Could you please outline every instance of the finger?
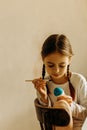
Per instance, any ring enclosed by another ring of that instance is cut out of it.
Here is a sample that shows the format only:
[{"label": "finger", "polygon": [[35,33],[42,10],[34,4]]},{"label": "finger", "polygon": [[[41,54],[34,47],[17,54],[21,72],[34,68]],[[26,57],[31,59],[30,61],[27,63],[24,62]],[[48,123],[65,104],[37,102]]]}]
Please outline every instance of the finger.
[{"label": "finger", "polygon": [[65,99],[65,96],[59,96],[58,95],[57,100],[60,100]]}]

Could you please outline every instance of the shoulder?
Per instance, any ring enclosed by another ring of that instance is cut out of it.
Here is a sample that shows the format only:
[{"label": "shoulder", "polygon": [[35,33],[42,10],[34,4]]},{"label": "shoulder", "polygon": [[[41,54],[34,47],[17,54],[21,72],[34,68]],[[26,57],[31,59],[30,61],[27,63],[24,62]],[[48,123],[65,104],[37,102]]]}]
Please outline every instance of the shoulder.
[{"label": "shoulder", "polygon": [[86,78],[81,74],[74,72],[72,72],[71,76],[71,80],[77,82],[81,82],[79,83],[83,82],[86,82]]},{"label": "shoulder", "polygon": [[82,74],[74,72],[73,71],[71,76],[76,78],[76,77],[80,79],[86,79]]}]

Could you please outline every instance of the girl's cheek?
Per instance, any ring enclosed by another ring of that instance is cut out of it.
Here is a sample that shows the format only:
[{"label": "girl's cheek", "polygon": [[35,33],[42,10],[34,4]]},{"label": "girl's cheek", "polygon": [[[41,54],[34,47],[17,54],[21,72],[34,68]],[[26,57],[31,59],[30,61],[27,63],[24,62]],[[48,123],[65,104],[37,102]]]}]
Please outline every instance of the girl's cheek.
[{"label": "girl's cheek", "polygon": [[49,69],[47,69],[47,73],[50,74],[51,72],[51,70]]}]

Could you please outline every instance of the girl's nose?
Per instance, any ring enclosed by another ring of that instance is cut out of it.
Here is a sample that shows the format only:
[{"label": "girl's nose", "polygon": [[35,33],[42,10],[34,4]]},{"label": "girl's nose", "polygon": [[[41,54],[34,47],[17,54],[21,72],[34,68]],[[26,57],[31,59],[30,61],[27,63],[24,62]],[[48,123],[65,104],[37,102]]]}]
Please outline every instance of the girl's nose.
[{"label": "girl's nose", "polygon": [[59,71],[59,67],[57,67],[59,66],[55,67],[55,73],[58,73]]}]

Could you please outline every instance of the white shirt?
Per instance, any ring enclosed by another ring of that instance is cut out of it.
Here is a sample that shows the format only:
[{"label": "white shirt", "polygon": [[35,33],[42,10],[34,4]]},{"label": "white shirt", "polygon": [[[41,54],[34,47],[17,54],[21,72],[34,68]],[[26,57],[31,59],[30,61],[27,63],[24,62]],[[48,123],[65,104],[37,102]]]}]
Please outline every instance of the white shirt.
[{"label": "white shirt", "polygon": [[[87,114],[87,84],[86,80],[81,74],[75,73],[73,72],[70,78],[70,80],[75,90],[75,99],[71,105],[71,107],[73,119],[74,130],[81,130],[83,124],[86,118]],[[69,84],[68,82],[67,82],[63,84],[56,84],[51,81],[47,81],[47,83],[48,89],[50,93],[49,94],[49,98],[51,102],[51,104],[55,104],[53,103],[57,100],[57,96],[54,95],[54,89],[57,87],[61,87],[64,91],[66,95],[70,95]],[[39,97],[41,96],[38,97],[40,101],[40,99]],[[44,105],[43,102],[42,104]]]}]

